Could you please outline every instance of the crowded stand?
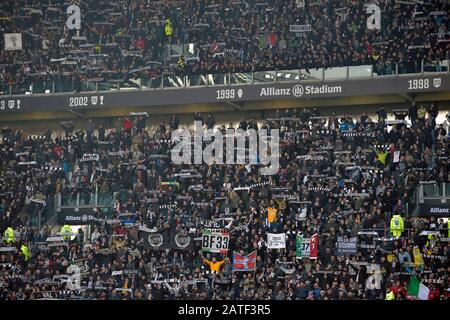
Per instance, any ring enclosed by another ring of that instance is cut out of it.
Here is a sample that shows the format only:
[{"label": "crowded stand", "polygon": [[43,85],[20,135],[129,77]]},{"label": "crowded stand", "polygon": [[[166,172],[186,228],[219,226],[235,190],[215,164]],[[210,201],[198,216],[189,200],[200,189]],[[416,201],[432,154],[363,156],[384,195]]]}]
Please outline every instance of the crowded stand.
[{"label": "crowded stand", "polygon": [[[362,1],[328,0],[200,1],[162,1],[126,0],[108,1],[86,0],[59,1],[47,0],[42,1],[18,0],[0,2],[0,25],[3,33],[21,34],[21,38],[8,39],[13,47],[20,43],[20,49],[5,50],[5,39],[0,38],[1,87],[3,92],[9,92],[7,88],[34,85],[33,92],[62,92],[83,90],[82,81],[117,83],[126,83],[131,86],[137,86],[131,79],[154,79],[164,75],[196,75],[273,70],[305,70],[305,75],[310,69],[349,66],[372,65],[376,74],[415,73],[423,70],[440,71],[444,68],[440,63],[448,58],[448,45],[450,38],[448,31],[449,2],[444,0],[422,1],[400,1],[388,0],[378,1],[376,7],[369,7]],[[68,28],[66,21],[71,19],[66,9],[74,4],[80,8],[80,22],[75,22],[73,28]],[[172,53],[174,46],[186,48],[176,53]],[[370,18],[380,13],[379,17]]]},{"label": "crowded stand", "polygon": [[[52,299],[153,300],[169,299],[204,300],[216,299],[233,300],[446,300],[449,295],[448,243],[450,236],[448,216],[424,216],[417,213],[413,195],[420,186],[450,183],[449,158],[450,114],[437,124],[438,104],[427,104],[394,111],[392,121],[382,106],[375,114],[321,114],[320,109],[290,109],[267,112],[263,119],[245,117],[237,123],[217,123],[213,115],[195,114],[192,120],[200,121],[205,129],[244,131],[279,130],[279,170],[275,175],[259,175],[260,164],[206,164],[176,165],[171,161],[172,133],[182,128],[192,129],[192,122],[182,123],[175,114],[167,122],[155,123],[147,113],[135,113],[122,118],[120,127],[90,122],[82,126],[75,121],[64,121],[57,130],[48,128],[39,135],[30,135],[22,129],[12,130],[7,126],[2,129],[0,175],[0,230],[3,237],[0,249],[0,300]],[[61,207],[93,207],[79,222],[65,220],[57,225],[43,213],[59,202]],[[184,1],[177,14],[200,10],[202,2]],[[126,12],[137,15],[146,24],[145,10],[139,10],[138,2],[126,2],[131,4]],[[174,42],[189,21],[173,19]],[[113,3],[100,1],[98,5],[104,9]],[[443,7],[442,1],[433,1],[433,6]],[[404,11],[402,17],[408,19],[410,12]],[[122,31],[133,33],[132,28]]]}]

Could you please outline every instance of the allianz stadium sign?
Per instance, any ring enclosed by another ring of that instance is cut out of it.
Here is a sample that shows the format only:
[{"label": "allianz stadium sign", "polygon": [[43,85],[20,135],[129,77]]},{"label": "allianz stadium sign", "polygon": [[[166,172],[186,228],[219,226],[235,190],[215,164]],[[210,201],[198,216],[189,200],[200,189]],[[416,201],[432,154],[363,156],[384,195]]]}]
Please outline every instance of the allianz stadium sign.
[{"label": "allianz stadium sign", "polygon": [[342,86],[338,85],[330,86],[332,85],[323,84],[325,85],[295,85],[291,88],[287,88],[265,87],[261,88],[260,96],[271,97],[290,96],[299,97],[311,95],[315,95],[322,94],[324,95],[329,94],[338,94],[342,93]]},{"label": "allianz stadium sign", "polygon": [[99,220],[95,216],[92,208],[79,208],[77,212],[74,208],[61,208],[61,211],[57,213],[57,221],[59,224],[76,225],[84,225],[95,224]]},{"label": "allianz stadium sign", "polygon": [[419,211],[419,216],[422,217],[427,217],[431,216],[438,217],[449,217],[450,219],[450,204],[444,205],[437,205],[439,204],[434,205],[430,205],[420,204]]},{"label": "allianz stadium sign", "polygon": [[260,101],[278,99],[306,99],[340,97],[371,95],[416,93],[446,91],[450,90],[450,74],[438,73],[440,74],[405,76],[392,76],[333,81],[276,82],[252,84],[239,84],[215,86],[171,88],[125,91],[110,91],[46,94],[0,96],[0,113],[48,111],[70,111],[95,110],[111,108],[163,106],[193,104],[208,104],[220,102],[233,102]]}]

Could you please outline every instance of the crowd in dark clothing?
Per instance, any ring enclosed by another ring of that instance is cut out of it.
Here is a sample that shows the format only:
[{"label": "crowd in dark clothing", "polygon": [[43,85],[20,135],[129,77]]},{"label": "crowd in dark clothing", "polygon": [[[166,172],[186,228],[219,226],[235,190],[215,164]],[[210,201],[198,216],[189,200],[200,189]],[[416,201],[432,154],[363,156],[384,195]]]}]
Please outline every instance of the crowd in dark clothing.
[{"label": "crowd in dark clothing", "polygon": [[[448,58],[448,19],[450,7],[447,0],[438,0],[408,4],[390,0],[378,1],[381,12],[381,30],[368,30],[367,23],[369,16],[362,1],[323,0],[217,1],[191,0],[177,2],[133,0],[106,1],[88,0],[79,2],[81,17],[81,30],[69,30],[66,25],[68,4],[58,1],[38,1],[22,0],[0,2],[2,33],[22,32],[23,49],[18,51],[5,51],[2,37],[0,55],[2,87],[35,83],[35,90],[52,89],[49,83],[55,82],[55,92],[80,89],[82,80],[130,83],[133,78],[152,79],[167,74],[185,75],[272,70],[291,70],[364,65],[375,65],[375,71],[381,74],[395,73],[397,62],[401,73],[420,72],[423,60],[425,65],[435,65]],[[186,49],[175,61],[171,61],[168,45],[184,45]],[[298,33],[290,31],[290,25],[310,25],[312,30]]]},{"label": "crowd in dark clothing", "polygon": [[[147,115],[139,114],[124,118],[122,128],[95,127],[91,120],[83,130],[71,122],[64,122],[56,133],[47,128],[42,136],[28,136],[20,129],[15,132],[6,127],[2,130],[0,180],[0,233],[11,227],[15,230],[15,243],[0,246],[0,299],[137,299],[276,299],[341,300],[384,299],[388,288],[395,293],[397,299],[408,299],[406,288],[413,273],[428,286],[435,299],[448,299],[449,254],[447,225],[441,218],[415,216],[413,194],[420,183],[434,184],[450,183],[448,118],[443,124],[436,124],[437,109],[435,105],[425,109],[425,119],[414,119],[412,124],[386,121],[386,112],[378,112],[379,120],[374,120],[365,113],[355,116],[321,115],[318,109],[306,110],[287,109],[265,117],[264,122],[243,118],[235,128],[280,130],[280,171],[272,176],[259,176],[258,165],[174,165],[170,158],[171,132],[183,126],[175,115],[167,126],[163,121],[152,131],[148,130]],[[49,237],[58,237],[59,230],[45,223],[40,229],[30,223],[38,210],[44,210],[56,195],[86,193],[113,194],[111,214],[97,208],[93,214],[97,220],[87,229],[80,229],[71,240],[55,244]],[[203,228],[199,221],[218,221],[223,218],[231,219],[229,251],[225,254],[202,252],[201,243]],[[156,230],[172,238],[175,233],[189,235],[195,241],[193,250],[172,249],[154,250],[145,241],[148,230]],[[307,238],[317,233],[319,237],[318,259],[296,259],[295,237],[298,232]],[[256,270],[249,272],[232,272],[232,252],[248,253],[257,250]],[[338,237],[358,237],[359,248],[356,254],[338,254],[336,243]],[[400,238],[392,238],[388,227],[392,214],[400,214],[405,222],[405,230]],[[282,233],[287,235],[286,249],[267,249],[267,233]],[[213,115],[206,117],[198,113],[193,117],[205,126],[224,131],[234,125],[217,125]],[[212,273],[203,258],[213,262],[224,261],[218,273]],[[1,249],[23,245],[30,249],[29,257],[19,250],[12,252]],[[68,283],[60,279],[72,274],[77,267],[81,278]],[[268,224],[267,211],[268,207],[277,209],[275,220]],[[422,231],[436,231],[432,238],[421,235]],[[238,188],[258,184],[248,192]],[[423,261],[416,261],[418,247]],[[176,175],[183,170],[193,175]]]}]

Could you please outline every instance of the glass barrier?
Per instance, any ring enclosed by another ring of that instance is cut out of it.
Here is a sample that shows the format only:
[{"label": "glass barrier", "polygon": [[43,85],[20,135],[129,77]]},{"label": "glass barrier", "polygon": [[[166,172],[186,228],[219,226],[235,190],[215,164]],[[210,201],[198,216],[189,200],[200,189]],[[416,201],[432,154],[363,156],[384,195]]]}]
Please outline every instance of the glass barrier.
[{"label": "glass barrier", "polygon": [[77,193],[73,192],[63,192],[58,195],[60,199],[60,207],[85,207],[104,206],[113,205],[113,192],[107,192],[105,193],[101,192],[81,191]]},{"label": "glass barrier", "polygon": [[12,94],[16,95],[23,94],[30,94],[32,91],[32,84],[28,82],[24,82],[26,83],[17,84],[12,87]]},{"label": "glass barrier", "polygon": [[185,87],[186,77],[182,76],[164,76],[163,79],[164,82],[163,85],[164,88],[174,88]]},{"label": "glass barrier", "polygon": [[421,62],[415,61],[413,62],[407,62],[399,63],[398,66],[398,74],[414,74],[421,73],[422,71],[422,66]]},{"label": "glass barrier", "polygon": [[325,71],[325,80],[340,79],[346,79],[347,77],[347,67],[337,67],[333,68],[326,68]]},{"label": "glass barrier", "polygon": [[79,205],[82,206],[92,206],[96,205],[95,193],[94,193],[82,191],[79,194]]},{"label": "glass barrier", "polygon": [[251,84],[253,81],[253,74],[251,73],[232,73],[230,76],[230,83],[233,84]]},{"label": "glass barrier", "polygon": [[424,63],[423,70],[426,73],[447,72],[449,71],[448,66],[442,63],[436,62],[426,62],[428,63]]},{"label": "glass barrier", "polygon": [[80,88],[80,92],[89,92],[96,91],[96,83],[91,81],[81,81]]},{"label": "glass barrier", "polygon": [[78,203],[78,195],[77,193],[67,192],[68,193],[64,192],[60,194],[61,202],[62,203],[60,203],[62,207],[69,206],[76,206]]},{"label": "glass barrier", "polygon": [[33,80],[33,85],[32,87],[33,93],[46,94],[54,93],[53,92],[53,83],[55,83],[51,80],[37,79],[34,82]]},{"label": "glass barrier", "polygon": [[[36,79],[9,86],[7,82],[2,82],[0,90],[3,95],[18,94],[36,94],[72,92],[84,92],[126,90],[141,90],[167,88],[227,85],[236,84],[311,81],[316,81],[361,78],[369,78],[373,76],[392,76],[398,74],[416,74],[442,72],[449,72],[449,63],[447,60],[440,63],[436,62],[418,62],[394,64],[387,64],[380,62],[373,66],[369,65],[329,68],[318,68],[294,70],[264,71],[236,73],[224,73],[200,75],[176,76],[167,75],[156,77],[139,76],[129,79],[113,79],[98,81],[75,81],[70,75],[58,76],[53,79]],[[188,45],[174,45],[174,50],[188,50]]]},{"label": "glass barrier", "polygon": [[54,91],[55,93],[70,92],[74,92],[75,90],[74,83],[72,79],[67,77],[62,77],[62,78],[55,80]]},{"label": "glass barrier", "polygon": [[205,75],[191,75],[186,77],[186,85],[187,87],[200,86],[206,86],[207,84],[207,79]]},{"label": "glass barrier", "polygon": [[229,85],[230,83],[230,75],[227,73],[220,73],[216,74],[208,74],[207,77],[208,85],[212,86],[219,85]]},{"label": "glass barrier", "polygon": [[32,227],[36,227],[38,228],[43,225],[54,216],[55,210],[55,199],[52,195],[46,198],[46,205],[43,209],[39,204],[39,206],[31,205],[25,208],[29,215],[29,219],[27,225],[27,226]]},{"label": "glass barrier", "polygon": [[277,82],[290,82],[299,81],[300,79],[300,71],[298,70],[281,70],[277,72]]},{"label": "glass barrier", "polygon": [[141,78],[141,81],[142,89],[157,89],[162,87],[162,78],[160,77],[157,77],[153,78]]},{"label": "glass barrier", "polygon": [[101,81],[99,82],[98,83],[98,91],[109,91],[114,90],[114,89],[111,84],[111,82],[107,81]]},{"label": "glass barrier", "polygon": [[125,81],[119,83],[120,87],[117,89],[122,90],[129,90],[127,91],[134,90],[140,90],[140,85],[141,87],[140,81],[139,81],[136,79],[129,79]]},{"label": "glass barrier", "polygon": [[438,185],[424,185],[423,187],[423,191],[424,197],[439,197],[440,195],[440,189]]},{"label": "glass barrier", "polygon": [[350,66],[349,69],[349,78],[370,78],[372,75],[373,68],[372,65],[366,65],[362,66]]},{"label": "glass barrier", "polygon": [[169,44],[168,46],[167,44],[169,55],[174,56],[179,56],[184,54],[184,50],[183,45],[173,44]]},{"label": "glass barrier", "polygon": [[276,72],[274,71],[265,71],[261,72],[254,72],[253,79],[254,79],[254,83],[263,83],[274,82],[276,77]]},{"label": "glass barrier", "polygon": [[392,63],[386,64],[382,63],[384,64],[378,63],[373,70],[373,75],[376,76],[395,75],[397,71],[397,67],[396,64],[390,64]]},{"label": "glass barrier", "polygon": [[318,68],[314,69],[301,69],[300,72],[300,80],[317,81],[322,81],[324,76],[322,68]]},{"label": "glass barrier", "polygon": [[114,194],[110,192],[104,192],[106,193],[100,192],[97,195],[97,205],[100,206],[109,206],[113,205],[114,201]]},{"label": "glass barrier", "polygon": [[5,82],[1,81],[0,86],[0,95],[9,95],[10,93],[10,86]]}]

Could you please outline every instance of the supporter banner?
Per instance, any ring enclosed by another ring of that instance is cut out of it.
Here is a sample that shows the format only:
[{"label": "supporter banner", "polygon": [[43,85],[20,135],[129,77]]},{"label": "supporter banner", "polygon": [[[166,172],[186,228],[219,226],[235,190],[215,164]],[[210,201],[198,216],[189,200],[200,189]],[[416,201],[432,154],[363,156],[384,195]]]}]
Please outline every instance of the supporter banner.
[{"label": "supporter banner", "polygon": [[143,229],[139,228],[140,231],[146,233],[141,236],[144,241],[144,246],[149,249],[155,250],[166,249],[183,250],[187,250],[191,251],[194,250],[194,239],[191,235],[180,233],[178,233],[172,236],[167,233],[155,232],[149,228],[150,232],[144,231]]},{"label": "supporter banner", "polygon": [[303,82],[294,83],[284,82],[265,84],[244,85],[216,87],[207,87],[154,90],[133,91],[125,92],[121,91],[96,93],[77,93],[57,94],[49,96],[27,95],[20,95],[0,98],[0,112],[30,112],[38,110],[42,111],[100,109],[106,108],[159,106],[166,105],[201,104],[229,101],[238,102],[280,99],[303,99],[333,97],[342,97],[368,95],[430,92],[450,90],[450,76],[440,74],[439,75],[391,77],[345,81]]},{"label": "supporter banner", "polygon": [[83,154],[82,158],[78,161],[82,162],[97,161],[99,161],[100,158],[98,154]]},{"label": "supporter banner", "polygon": [[427,217],[431,216],[438,217],[450,217],[450,204],[440,204],[434,205],[420,204],[419,209],[419,217]]},{"label": "supporter banner", "polygon": [[79,225],[85,225],[94,224],[97,222],[97,218],[94,215],[93,208],[79,208],[79,211],[75,211],[75,209],[71,208],[62,208],[60,212],[58,212],[57,217],[58,224]]},{"label": "supporter banner", "polygon": [[4,33],[5,50],[9,51],[14,50],[22,50],[22,34],[20,33]]},{"label": "supporter banner", "polygon": [[88,258],[83,258],[73,261],[69,262],[69,266],[76,267],[80,273],[84,273],[89,272]]},{"label": "supporter banner", "polygon": [[252,271],[256,270],[257,251],[256,250],[251,253],[247,255],[242,255],[236,252],[233,252],[233,271]]},{"label": "supporter banner", "polygon": [[296,239],[296,258],[299,259],[306,258],[313,259],[317,259],[318,255],[318,234],[314,234],[311,238],[305,238],[304,239],[302,235],[297,234]]},{"label": "supporter banner", "polygon": [[337,249],[337,254],[340,255],[353,254],[357,254],[357,246],[358,238],[356,237],[347,238],[343,237],[337,237],[336,247]]},{"label": "supporter banner", "polygon": [[299,234],[297,234],[296,239],[296,258],[299,259],[303,258],[305,255],[304,253],[306,245],[303,244],[307,243],[303,241],[303,236]]},{"label": "supporter banner", "polygon": [[189,178],[201,178],[201,174],[200,174],[194,170],[182,170],[178,173],[174,174],[174,177],[178,177],[182,179]]},{"label": "supporter banner", "polygon": [[377,245],[373,244],[365,244],[359,243],[358,245],[358,249],[370,249],[368,250],[372,249],[370,250],[376,249]]},{"label": "supporter banner", "polygon": [[179,233],[172,238],[171,239],[170,245],[172,249],[183,250],[192,251],[194,248],[194,239],[191,235]]},{"label": "supporter banner", "polygon": [[267,248],[270,249],[284,249],[286,246],[286,234],[284,233],[277,234],[269,233],[267,235]]},{"label": "supporter banner", "polygon": [[202,219],[203,218],[198,218],[198,226],[205,228],[222,229],[230,229],[233,223],[234,219],[232,218],[220,218],[212,220]]},{"label": "supporter banner", "polygon": [[309,24],[305,24],[307,25],[290,25],[290,32],[299,33],[301,33],[311,31],[311,25]]},{"label": "supporter banner", "polygon": [[169,248],[170,244],[170,242],[167,236],[165,236],[161,233],[151,233],[149,234],[145,234],[143,237],[144,243],[144,247],[154,250],[161,250]]},{"label": "supporter banner", "polygon": [[227,232],[217,233],[219,232],[212,232],[208,229],[204,229],[202,236],[202,251],[207,252],[223,253],[227,253],[229,244],[229,233]]},{"label": "supporter banner", "polygon": [[49,291],[35,292],[33,293],[34,299],[43,299],[41,300],[50,299],[61,299],[73,297],[79,297],[83,291],[84,290],[62,290],[60,291]]}]

